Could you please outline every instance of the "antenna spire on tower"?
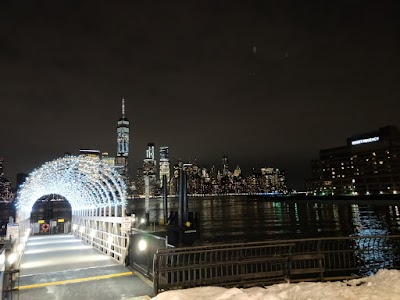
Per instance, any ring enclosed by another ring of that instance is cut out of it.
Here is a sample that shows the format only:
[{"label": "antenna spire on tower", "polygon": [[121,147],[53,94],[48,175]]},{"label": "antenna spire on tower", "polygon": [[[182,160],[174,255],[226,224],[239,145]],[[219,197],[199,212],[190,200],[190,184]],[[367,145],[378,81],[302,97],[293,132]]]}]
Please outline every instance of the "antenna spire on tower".
[{"label": "antenna spire on tower", "polygon": [[123,97],[122,100],[122,118],[125,118],[125,102]]}]

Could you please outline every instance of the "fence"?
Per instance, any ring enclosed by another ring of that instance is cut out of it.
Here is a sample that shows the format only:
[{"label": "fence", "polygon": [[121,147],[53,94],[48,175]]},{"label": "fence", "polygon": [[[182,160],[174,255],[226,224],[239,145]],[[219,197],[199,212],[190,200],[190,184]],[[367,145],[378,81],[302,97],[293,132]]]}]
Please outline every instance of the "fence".
[{"label": "fence", "polygon": [[200,286],[232,286],[245,287],[283,282],[337,280],[362,276],[372,274],[383,268],[400,268],[400,235],[390,236],[346,237],[272,241],[265,242],[241,244],[231,244],[185,248],[159,249],[154,256],[154,294],[167,290]]}]

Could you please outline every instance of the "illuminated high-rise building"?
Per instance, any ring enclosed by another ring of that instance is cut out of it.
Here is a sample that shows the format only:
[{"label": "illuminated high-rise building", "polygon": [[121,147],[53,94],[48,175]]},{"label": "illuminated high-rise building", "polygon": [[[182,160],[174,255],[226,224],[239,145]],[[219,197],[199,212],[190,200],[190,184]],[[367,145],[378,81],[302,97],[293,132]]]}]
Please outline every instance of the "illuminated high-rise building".
[{"label": "illuminated high-rise building", "polygon": [[3,165],[3,158],[0,158],[0,202],[11,202],[13,199],[14,195],[12,191],[11,182],[4,176]]},{"label": "illuminated high-rise building", "polygon": [[122,98],[122,115],[117,124],[117,155],[115,162],[115,166],[127,183],[129,180],[129,170],[128,166],[129,156],[129,135],[130,123],[125,115],[125,102]]},{"label": "illuminated high-rise building", "polygon": [[228,176],[229,171],[228,158],[229,157],[225,156],[222,159],[222,163],[223,167],[222,176]]},{"label": "illuminated high-rise building", "polygon": [[320,150],[319,155],[319,160],[312,160],[312,177],[306,181],[307,189],[310,194],[321,195],[340,195],[347,194],[358,195],[397,194],[400,190],[400,131],[397,127],[391,126],[386,126],[374,131],[361,134],[357,134],[347,138],[347,144],[344,146]]},{"label": "illuminated high-rise building", "polygon": [[146,159],[156,160],[155,159],[155,148],[154,143],[148,143],[148,145],[146,151]]},{"label": "illuminated high-rise building", "polygon": [[160,147],[160,160],[159,164],[160,170],[159,168],[160,183],[160,187],[162,187],[163,183],[163,175],[166,175],[167,183],[169,183],[170,179],[170,170],[169,151],[169,147],[165,146],[164,147]]},{"label": "illuminated high-rise building", "polygon": [[154,143],[148,143],[148,145],[146,151],[146,156],[143,163],[143,170],[145,175],[155,176],[156,172],[156,163],[154,151],[155,148]]},{"label": "illuminated high-rise building", "polygon": [[287,189],[285,181],[285,172],[276,168],[268,167],[263,167],[265,168],[261,168],[261,176],[260,180],[261,190],[266,193],[277,193],[281,194],[283,193],[287,193]]},{"label": "illuminated high-rise building", "polygon": [[143,162],[143,172],[145,184],[145,194],[148,195],[148,194],[153,195],[156,193],[156,189],[158,188],[157,182],[156,171],[156,163],[154,150],[155,148],[154,143],[148,143],[148,145],[146,151],[146,157]]},{"label": "illuminated high-rise building", "polygon": [[238,165],[234,171],[233,175],[234,177],[238,177],[241,176],[241,169]]}]

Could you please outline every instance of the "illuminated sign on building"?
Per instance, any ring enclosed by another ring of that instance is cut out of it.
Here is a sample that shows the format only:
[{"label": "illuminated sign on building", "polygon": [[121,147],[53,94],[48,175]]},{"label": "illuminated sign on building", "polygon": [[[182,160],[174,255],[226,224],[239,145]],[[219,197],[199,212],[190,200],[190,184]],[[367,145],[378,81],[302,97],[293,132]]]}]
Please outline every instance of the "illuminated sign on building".
[{"label": "illuminated sign on building", "polygon": [[352,145],[355,145],[369,143],[379,141],[379,137],[370,137],[372,138],[361,139],[353,141],[352,140]]}]

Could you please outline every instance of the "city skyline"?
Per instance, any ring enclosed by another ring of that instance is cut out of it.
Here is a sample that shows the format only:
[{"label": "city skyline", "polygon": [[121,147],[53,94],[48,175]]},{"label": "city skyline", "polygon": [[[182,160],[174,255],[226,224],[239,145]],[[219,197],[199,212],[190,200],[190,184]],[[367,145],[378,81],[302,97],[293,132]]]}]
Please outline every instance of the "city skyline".
[{"label": "city skyline", "polygon": [[318,156],[319,150],[341,145],[351,135],[370,131],[386,125],[400,126],[396,110],[398,91],[396,77],[399,67],[399,23],[394,13],[399,5],[394,1],[361,4],[350,2],[318,3],[311,1],[264,2],[260,1],[236,2],[177,2],[141,4],[122,1],[111,8],[99,2],[95,7],[90,2],[44,1],[40,3],[1,1],[0,14],[4,24],[0,30],[0,93],[2,112],[0,156],[4,157],[5,176],[15,184],[15,173],[28,173],[45,162],[60,157],[66,152],[76,152],[85,147],[115,153],[116,121],[120,118],[121,98],[125,98],[132,139],[130,157],[133,175],[142,163],[144,150],[148,142],[170,147],[171,162],[196,160],[209,164],[219,164],[222,156],[227,155],[234,166],[238,164],[244,171],[269,165],[285,170],[289,187],[300,187],[311,170],[310,161]]}]

